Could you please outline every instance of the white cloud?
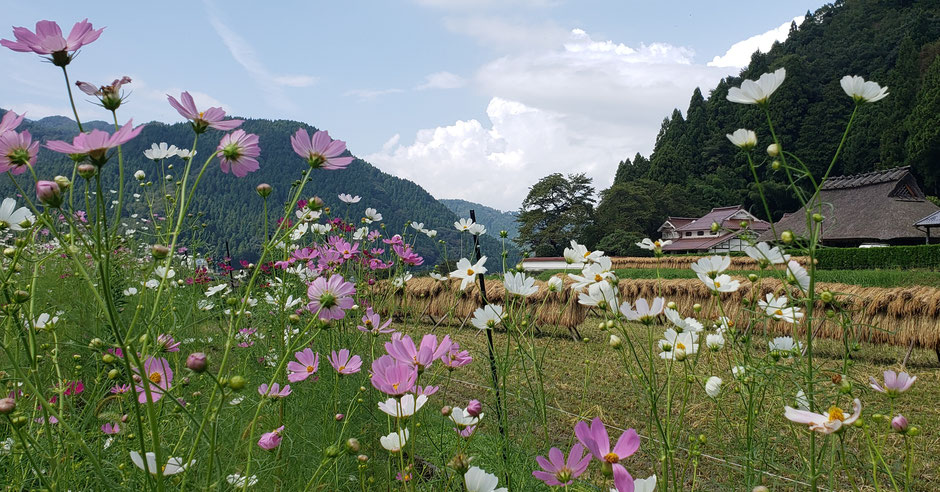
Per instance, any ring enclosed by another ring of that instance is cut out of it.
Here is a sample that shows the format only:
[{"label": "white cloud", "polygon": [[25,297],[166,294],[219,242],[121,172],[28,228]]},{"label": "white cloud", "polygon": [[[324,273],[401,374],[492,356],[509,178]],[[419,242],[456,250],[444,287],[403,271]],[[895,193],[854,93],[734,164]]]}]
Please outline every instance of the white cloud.
[{"label": "white cloud", "polygon": [[317,78],[309,75],[290,75],[273,73],[262,63],[261,58],[254,48],[247,40],[226,25],[217,14],[211,1],[204,0],[209,22],[232,56],[251,76],[262,91],[267,102],[280,110],[289,111],[293,109],[293,105],[284,92],[283,87],[309,87],[317,82]]},{"label": "white cloud", "polygon": [[417,90],[436,89],[453,89],[462,87],[466,85],[466,80],[458,75],[445,71],[428,74],[424,83],[416,87]]},{"label": "white cloud", "polygon": [[361,101],[366,101],[374,99],[381,96],[403,92],[403,89],[393,88],[387,89],[354,89],[346,91],[343,95],[346,96],[352,96],[357,98]]},{"label": "white cloud", "polygon": [[[759,51],[766,53],[773,46],[774,42],[783,41],[788,37],[791,26],[791,22],[786,22],[776,28],[733,44],[723,56],[715,56],[712,61],[708,62],[708,66],[717,67],[733,67],[742,68],[748,65],[754,52]],[[803,24],[804,16],[799,16],[792,19],[797,25]]]},{"label": "white cloud", "polygon": [[662,43],[629,46],[611,41],[597,41],[581,30],[575,30],[552,48],[504,56],[482,66],[475,76],[476,85],[491,98],[487,110],[488,121],[462,120],[448,126],[419,130],[412,143],[402,144],[397,134],[378,152],[364,157],[384,170],[417,182],[439,198],[457,197],[480,202],[502,209],[518,209],[530,186],[547,174],[582,172],[593,178],[598,191],[610,185],[619,161],[638,152],[649,155],[663,118],[677,107],[684,110],[696,86],[707,93],[719,80],[737,70],[694,63],[694,53],[689,49]]},{"label": "white cloud", "polygon": [[445,27],[453,32],[471,37],[481,45],[504,51],[514,51],[536,49],[548,49],[557,46],[563,42],[567,36],[567,30],[549,22],[538,24],[511,21],[500,17],[475,15],[471,16],[449,17],[444,19]]}]

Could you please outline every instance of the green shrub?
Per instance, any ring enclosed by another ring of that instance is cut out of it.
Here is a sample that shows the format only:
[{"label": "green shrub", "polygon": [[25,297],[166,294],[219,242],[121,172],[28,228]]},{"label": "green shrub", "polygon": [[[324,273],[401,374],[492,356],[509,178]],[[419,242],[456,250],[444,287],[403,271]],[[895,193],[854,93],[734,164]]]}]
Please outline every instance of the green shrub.
[{"label": "green shrub", "polygon": [[868,248],[825,248],[818,250],[817,255],[819,268],[829,270],[858,269],[900,269],[915,268],[940,269],[940,245],[919,245],[917,246],[899,246]]}]

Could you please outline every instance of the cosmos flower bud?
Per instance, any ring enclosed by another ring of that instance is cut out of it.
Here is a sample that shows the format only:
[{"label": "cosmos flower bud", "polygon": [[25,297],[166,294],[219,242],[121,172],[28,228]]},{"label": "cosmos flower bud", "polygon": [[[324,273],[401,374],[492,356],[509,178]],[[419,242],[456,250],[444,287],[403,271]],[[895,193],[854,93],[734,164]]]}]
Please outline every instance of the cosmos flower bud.
[{"label": "cosmos flower bud", "polygon": [[748,280],[751,282],[756,282],[759,278],[757,274],[753,274],[753,273],[748,275]]},{"label": "cosmos flower bud", "polygon": [[36,182],[36,193],[38,200],[48,207],[57,208],[61,205],[63,200],[60,187],[56,182],[44,180],[41,180]]},{"label": "cosmos flower bud", "polygon": [[237,375],[232,377],[229,381],[229,387],[234,390],[238,391],[244,388],[248,382],[243,376]]},{"label": "cosmos flower bud", "polygon": [[134,177],[139,181],[144,181],[146,178],[146,173],[142,170],[138,170],[134,173]]},{"label": "cosmos flower bud", "polygon": [[67,191],[71,186],[71,181],[66,176],[56,175],[53,180],[59,187],[61,191]]},{"label": "cosmos flower bud", "polygon": [[666,307],[670,309],[675,310],[677,309],[677,304],[673,301],[671,301],[667,303]]},{"label": "cosmos flower bud", "polygon": [[778,156],[780,152],[780,147],[778,144],[774,143],[775,144],[770,144],[767,148],[767,152],[769,156],[774,157]]},{"label": "cosmos flower bud", "polygon": [[783,242],[788,244],[793,242],[794,238],[792,231],[786,230],[788,231],[783,231],[781,234],[781,239]]},{"label": "cosmos flower bud", "polygon": [[830,303],[833,301],[834,297],[831,291],[825,290],[827,291],[823,291],[820,295],[820,299],[824,302],[826,303]]},{"label": "cosmos flower bud", "polygon": [[479,417],[482,412],[482,405],[479,401],[474,399],[469,402],[467,406],[466,410],[469,415],[473,417]]},{"label": "cosmos flower bud", "polygon": [[680,361],[685,361],[687,358],[687,353],[685,349],[675,349],[675,353],[674,355],[676,360]]},{"label": "cosmos flower bud", "polygon": [[85,179],[89,179],[93,177],[96,173],[97,169],[93,164],[84,163],[77,166],[77,171],[80,176]]},{"label": "cosmos flower bud", "polygon": [[693,310],[696,312],[700,312],[702,309],[702,305],[699,303],[695,303],[693,306]]},{"label": "cosmos flower bud", "polygon": [[720,229],[720,225],[716,222],[712,222],[711,226],[710,224],[710,229],[712,233],[717,233]]},{"label": "cosmos flower bud", "polygon": [[442,416],[447,417],[451,416],[452,411],[452,407],[448,406],[443,406],[440,411],[441,411]]},{"label": "cosmos flower bud", "polygon": [[16,407],[16,403],[14,399],[10,398],[2,398],[0,401],[0,414],[8,415],[14,411]]},{"label": "cosmos flower bud", "polygon": [[610,335],[609,341],[609,345],[616,350],[616,349],[620,349],[622,346],[622,339],[616,335]]},{"label": "cosmos flower bud", "polygon": [[352,454],[357,454],[361,448],[360,442],[355,438],[350,438],[345,442],[345,446],[347,453]]},{"label": "cosmos flower bud", "polygon": [[186,361],[186,367],[193,371],[197,373],[201,373],[205,371],[207,366],[207,359],[205,354],[201,352],[197,352],[189,355]]},{"label": "cosmos flower bud", "polygon": [[155,259],[164,259],[169,255],[170,251],[168,247],[160,244],[155,244],[157,245],[152,246],[151,251],[152,254]]},{"label": "cosmos flower bud", "polygon": [[904,434],[908,429],[908,421],[903,415],[899,414],[891,420],[891,426],[896,432]]},{"label": "cosmos flower bud", "polygon": [[268,183],[262,183],[256,186],[256,191],[263,199],[270,195],[273,189]]}]

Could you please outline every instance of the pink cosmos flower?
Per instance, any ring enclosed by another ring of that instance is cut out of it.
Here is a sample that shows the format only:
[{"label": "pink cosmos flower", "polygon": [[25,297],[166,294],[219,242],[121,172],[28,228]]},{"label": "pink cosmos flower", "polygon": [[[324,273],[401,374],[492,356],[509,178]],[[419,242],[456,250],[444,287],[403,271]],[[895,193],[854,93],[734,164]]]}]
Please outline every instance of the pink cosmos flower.
[{"label": "pink cosmos flower", "polygon": [[236,119],[223,121],[226,115],[225,111],[219,107],[211,107],[205,111],[201,112],[197,109],[194,101],[191,95],[187,92],[183,92],[180,97],[180,101],[167,94],[169,104],[182,116],[191,121],[192,127],[196,133],[201,133],[205,132],[207,128],[211,128],[223,131],[229,131],[238,128],[244,121]]},{"label": "pink cosmos flower", "polygon": [[328,280],[323,277],[319,277],[309,284],[307,294],[311,302],[307,306],[308,310],[314,313],[319,313],[319,319],[326,321],[342,319],[345,315],[345,311],[352,308],[355,303],[351,296],[355,294],[356,290],[353,284],[344,280],[341,275],[332,275]]},{"label": "pink cosmos flower", "polygon": [[417,386],[414,390],[415,395],[419,395],[430,396],[436,393],[440,388],[440,386]]},{"label": "pink cosmos flower", "polygon": [[335,241],[334,247],[338,253],[340,253],[344,259],[350,259],[355,255],[359,253],[359,243],[351,244],[344,240],[339,240]]},{"label": "pink cosmos flower", "polygon": [[271,450],[279,446],[282,440],[282,433],[284,429],[284,425],[270,432],[262,434],[262,435],[258,442],[258,446],[266,450]]},{"label": "pink cosmos flower", "polygon": [[349,375],[359,372],[361,367],[362,361],[359,355],[355,355],[350,358],[350,351],[347,349],[341,349],[338,353],[332,350],[329,360],[333,368],[340,374]]},{"label": "pink cosmos flower", "polygon": [[113,111],[117,109],[123,101],[123,96],[120,90],[123,85],[131,83],[131,77],[125,76],[120,79],[116,79],[109,85],[97,87],[87,82],[80,81],[76,81],[76,86],[83,92],[91,96],[97,97],[103,107],[108,110]]},{"label": "pink cosmos flower", "polygon": [[371,372],[371,383],[378,390],[391,396],[398,396],[413,391],[418,375],[416,368],[411,364],[405,363],[397,360],[389,355],[384,355],[373,361]]},{"label": "pink cosmos flower", "polygon": [[394,331],[389,327],[392,322],[390,318],[382,325],[379,315],[375,313],[371,307],[367,308],[365,315],[362,318],[362,324],[357,327],[360,331],[371,333],[375,335],[386,333],[390,333]]},{"label": "pink cosmos flower", "polygon": [[318,370],[319,356],[308,347],[302,351],[294,353],[297,360],[288,362],[287,367],[289,372],[288,377],[288,381],[293,383],[306,380],[313,375],[316,380],[315,374]]},{"label": "pink cosmos flower", "polygon": [[808,425],[810,430],[826,435],[838,431],[842,426],[854,423],[860,416],[862,407],[860,400],[856,398],[853,402],[854,413],[850,416],[846,417],[842,409],[836,406],[831,406],[828,412],[821,414],[815,413],[805,410],[800,410],[787,406],[785,408],[785,417],[792,422]]},{"label": "pink cosmos flower", "polygon": [[884,386],[880,385],[874,377],[870,377],[870,386],[876,391],[888,394],[893,397],[908,390],[918,377],[912,376],[905,372],[897,373],[892,370],[887,370],[883,372]]},{"label": "pink cosmos flower", "polygon": [[473,359],[469,352],[465,350],[461,351],[458,343],[453,341],[451,347],[448,352],[441,357],[442,363],[450,369],[455,369],[471,363]]},{"label": "pink cosmos flower", "polygon": [[619,492],[630,492],[634,491],[633,479],[627,470],[618,462],[632,455],[639,449],[640,443],[639,437],[634,429],[629,429],[624,432],[617,441],[613,449],[610,448],[610,440],[605,426],[600,418],[595,418],[590,425],[582,421],[575,426],[575,435],[581,443],[597,460],[612,466],[614,482]]},{"label": "pink cosmos flower", "polygon": [[583,445],[576,442],[570,451],[566,461],[564,455],[558,448],[552,447],[549,452],[548,459],[538,455],[536,461],[544,471],[533,471],[533,476],[542,481],[549,486],[568,486],[588,469],[591,459],[590,453],[585,455]]},{"label": "pink cosmos flower", "polygon": [[104,424],[101,428],[102,432],[109,435],[117,434],[121,431],[119,423],[115,422],[116,423],[109,423]]},{"label": "pink cosmos flower", "polygon": [[393,244],[392,247],[393,251],[398,255],[405,264],[416,266],[423,264],[423,258],[414,252],[410,245]]},{"label": "pink cosmos flower", "polygon": [[94,30],[92,25],[86,19],[75,24],[70,32],[68,38],[63,37],[62,31],[56,22],[47,20],[37,21],[35,29],[35,33],[24,27],[14,27],[13,31],[16,41],[4,39],[0,40],[1,45],[18,52],[32,52],[42,55],[52,55],[51,60],[58,66],[65,66],[70,62],[74,52],[82,47],[95,41],[100,35],[104,28]]},{"label": "pink cosmos flower", "polygon": [[258,391],[261,396],[274,399],[278,398],[282,398],[290,395],[292,391],[289,385],[285,385],[281,390],[279,383],[274,383],[269,387],[265,382],[258,387]]},{"label": "pink cosmos flower", "polygon": [[219,155],[221,170],[227,174],[230,170],[237,177],[245,177],[248,173],[259,170],[259,163],[255,158],[260,155],[259,138],[254,134],[248,134],[243,130],[237,130],[222,137],[217,148]]},{"label": "pink cosmos flower", "polygon": [[[146,380],[150,390],[153,402],[159,401],[170,388],[173,378],[173,372],[166,358],[162,358],[148,357],[144,362],[144,374],[138,376],[142,379],[138,383],[135,389],[138,394],[138,399],[139,403],[148,403],[147,396],[145,389],[141,384]],[[138,369],[134,366],[133,371],[137,373]]]},{"label": "pink cosmos flower", "polygon": [[82,381],[72,381],[66,383],[65,386],[64,395],[69,396],[76,396],[80,394],[84,391],[84,385]]},{"label": "pink cosmos flower", "polygon": [[7,111],[0,120],[0,135],[13,130],[21,123],[24,118],[24,115],[18,115],[12,111]]},{"label": "pink cosmos flower", "polygon": [[107,132],[95,129],[87,133],[82,133],[74,137],[72,145],[62,141],[49,141],[45,146],[56,152],[68,154],[88,155],[96,165],[101,166],[108,160],[107,151],[113,148],[124,144],[137,136],[145,125],[134,128],[132,119],[112,135]]},{"label": "pink cosmos flower", "polygon": [[129,384],[126,384],[122,385],[116,385],[109,390],[113,394],[124,394],[130,391],[130,386]]},{"label": "pink cosmos flower", "polygon": [[434,360],[439,359],[450,350],[452,343],[446,334],[439,344],[436,335],[430,334],[424,335],[419,346],[416,347],[410,336],[396,333],[392,335],[391,342],[385,342],[385,348],[389,355],[402,362],[415,365],[419,371],[423,371],[424,369],[432,364]]},{"label": "pink cosmos flower", "polygon": [[157,339],[157,343],[163,351],[168,352],[178,352],[180,347],[181,343],[176,341],[171,334],[160,334]]},{"label": "pink cosmos flower", "polygon": [[242,348],[246,348],[254,345],[254,340],[253,342],[252,337],[257,330],[253,328],[241,328],[236,336],[235,335],[236,340],[240,340],[238,346]]},{"label": "pink cosmos flower", "polygon": [[337,170],[346,168],[352,161],[354,157],[340,157],[346,150],[346,145],[344,141],[331,139],[327,131],[316,131],[311,139],[307,132],[301,127],[291,138],[291,143],[294,150],[298,155],[307,160],[308,164],[314,168],[321,168],[327,170]]}]

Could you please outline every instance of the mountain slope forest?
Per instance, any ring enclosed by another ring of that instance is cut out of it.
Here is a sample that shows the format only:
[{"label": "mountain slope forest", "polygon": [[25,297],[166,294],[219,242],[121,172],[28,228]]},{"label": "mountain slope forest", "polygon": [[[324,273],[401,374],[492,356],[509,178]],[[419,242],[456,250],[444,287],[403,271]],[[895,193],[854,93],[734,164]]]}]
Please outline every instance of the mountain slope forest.
[{"label": "mountain slope forest", "polygon": [[[497,236],[500,231],[506,231],[508,239],[514,239],[518,234],[517,212],[513,211],[506,212],[490,207],[481,204],[460,199],[440,199],[439,201],[460,217],[469,217],[470,210],[474,210],[478,221],[484,224],[493,236]],[[514,243],[506,243],[511,244],[515,247]]]},{"label": "mountain slope forest", "polygon": [[[289,138],[300,126],[312,133],[316,128],[295,121],[247,119],[241,128],[259,136],[261,151],[259,170],[241,179],[222,173],[217,162],[210,163],[190,210],[196,214],[196,228],[192,233],[205,245],[201,253],[218,258],[226,253],[226,243],[233,259],[251,261],[259,256],[263,223],[262,200],[254,190],[259,183],[268,183],[274,188],[269,198],[269,222],[274,225],[286,202],[293,182],[300,179],[307,165],[291,148]],[[418,253],[425,257],[424,269],[442,262],[443,247],[438,240],[446,240],[449,259],[461,252],[461,239],[453,224],[460,217],[416,184],[385,173],[361,159],[355,159],[347,169],[339,171],[315,171],[304,190],[304,198],[319,196],[332,210],[333,215],[358,221],[368,206],[382,214],[387,236],[407,232],[413,235],[415,231],[405,226],[408,221],[423,222],[425,227],[438,230],[439,235],[433,240],[419,233],[415,244]],[[164,177],[156,164],[142,154],[153,143],[166,142],[186,149],[192,145],[193,133],[188,123],[167,124],[152,122],[147,124],[140,135],[123,147],[127,193],[143,193],[133,174],[138,169],[145,171],[148,180],[158,183]],[[75,121],[57,115],[35,121],[25,120],[18,130],[29,130],[35,141],[71,140],[77,132]],[[57,174],[71,176],[72,165],[68,157],[41,147],[36,167],[39,174],[49,180]],[[223,133],[212,129],[199,139],[194,167],[214,151]],[[483,254],[498,261],[502,250],[497,240],[498,228],[484,222],[490,232],[483,237]],[[104,166],[105,190],[118,188],[117,157]],[[146,203],[131,201],[125,217],[135,213],[147,216]],[[15,196],[16,190],[8,178],[0,180],[1,196]],[[338,193],[346,193],[363,197],[359,203],[348,205],[339,201]],[[184,162],[179,159],[168,159],[176,168],[163,171],[178,179]],[[113,125],[96,121],[83,123],[86,129],[96,128],[113,132]],[[17,177],[22,187],[33,186],[26,174]],[[138,240],[147,241],[145,231],[137,230]],[[517,261],[517,255],[510,254],[510,261]],[[470,254],[466,245],[462,252]]]},{"label": "mountain slope forest", "polygon": [[[909,165],[927,195],[940,196],[940,2],[904,0],[845,0],[824,6],[808,14],[802,25],[793,24],[787,41],[775,44],[767,53],[755,53],[741,76],[724,78],[706,97],[696,88],[684,113],[677,109],[663,121],[651,156],[638,155],[620,162],[612,187],[602,191],[591,224],[580,238],[591,247],[601,244],[630,246],[627,237],[658,237],[656,230],[668,215],[698,217],[714,207],[742,204],[759,217],[766,219],[747,161],[724,136],[739,128],[756,129],[761,150],[773,141],[761,112],[757,107],[727,102],[728,89],[784,66],[787,79],[771,98],[771,111],[776,131],[785,149],[796,153],[818,177],[822,175],[839,143],[854,103],[840,88],[839,80],[846,75],[859,75],[889,88],[889,97],[860,110],[832,174],[838,176]],[[773,220],[800,207],[786,186],[785,177],[771,170],[767,160],[757,170],[765,184]]]}]

